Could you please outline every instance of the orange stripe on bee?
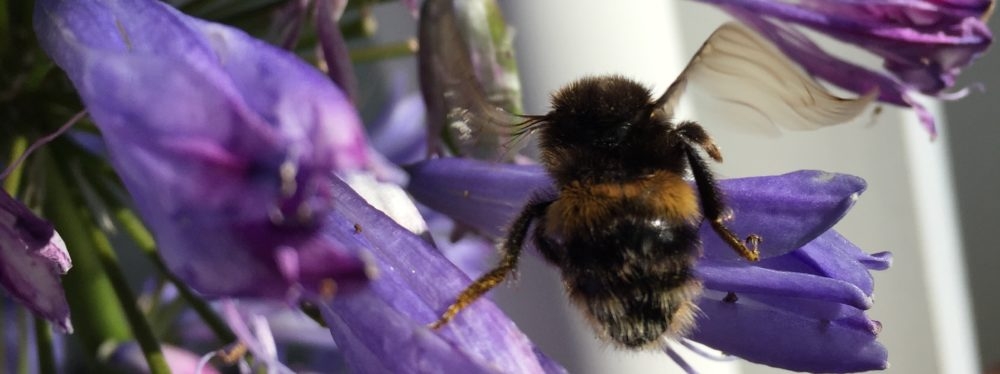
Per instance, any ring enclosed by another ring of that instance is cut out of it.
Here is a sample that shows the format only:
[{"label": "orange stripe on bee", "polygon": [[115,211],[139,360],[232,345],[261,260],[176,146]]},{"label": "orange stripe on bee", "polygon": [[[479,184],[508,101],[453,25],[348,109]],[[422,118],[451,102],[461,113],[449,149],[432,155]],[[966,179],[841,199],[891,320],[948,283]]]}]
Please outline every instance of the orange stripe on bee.
[{"label": "orange stripe on bee", "polygon": [[616,183],[600,183],[590,184],[573,182],[563,187],[557,200],[549,207],[546,218],[547,231],[553,235],[562,237],[576,230],[590,228],[608,219],[610,215],[621,214],[622,206],[626,204],[643,209],[649,209],[652,216],[661,217],[669,222],[693,222],[701,217],[695,193],[689,184],[678,174],[667,172],[659,172],[652,175],[632,181]]}]

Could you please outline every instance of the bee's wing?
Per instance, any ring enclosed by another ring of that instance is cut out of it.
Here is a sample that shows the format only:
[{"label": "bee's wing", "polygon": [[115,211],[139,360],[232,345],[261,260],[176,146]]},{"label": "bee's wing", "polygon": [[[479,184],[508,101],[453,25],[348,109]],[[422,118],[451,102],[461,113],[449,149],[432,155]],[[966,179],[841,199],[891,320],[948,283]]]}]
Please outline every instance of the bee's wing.
[{"label": "bee's wing", "polygon": [[719,100],[748,108],[761,115],[769,122],[766,126],[797,130],[807,130],[846,122],[861,114],[878,94],[877,90],[855,99],[837,97],[807,75],[775,46],[750,29],[737,23],[731,22],[721,26],[709,37],[675,81],[657,102],[671,117],[688,83],[703,89]]},{"label": "bee's wing", "polygon": [[427,117],[430,134],[439,134],[445,124],[461,120],[474,131],[481,129],[505,134],[515,130],[512,125],[524,120],[490,103],[483,88],[475,74],[470,55],[469,49],[461,35],[451,0],[429,0],[424,3],[420,16],[419,37],[419,66],[421,90],[428,109]]}]

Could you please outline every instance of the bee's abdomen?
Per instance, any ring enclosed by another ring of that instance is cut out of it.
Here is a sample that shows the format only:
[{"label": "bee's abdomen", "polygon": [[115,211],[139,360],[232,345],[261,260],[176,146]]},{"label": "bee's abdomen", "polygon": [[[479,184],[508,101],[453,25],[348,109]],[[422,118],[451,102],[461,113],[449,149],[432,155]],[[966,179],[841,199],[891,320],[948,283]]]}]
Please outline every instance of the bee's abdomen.
[{"label": "bee's abdomen", "polygon": [[671,222],[655,218],[624,215],[609,222],[605,228],[581,237],[575,237],[566,242],[568,255],[562,265],[565,283],[571,297],[586,313],[599,332],[624,347],[637,348],[655,344],[662,336],[683,334],[690,327],[696,309],[692,300],[702,288],[693,273],[693,264],[698,252],[699,244],[696,227],[687,222]]}]

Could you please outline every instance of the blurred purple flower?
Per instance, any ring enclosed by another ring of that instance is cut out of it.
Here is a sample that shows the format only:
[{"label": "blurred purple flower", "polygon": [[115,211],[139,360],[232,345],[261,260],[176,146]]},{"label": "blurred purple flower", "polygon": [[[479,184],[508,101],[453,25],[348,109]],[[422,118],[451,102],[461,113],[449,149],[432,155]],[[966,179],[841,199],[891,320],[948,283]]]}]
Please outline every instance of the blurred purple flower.
[{"label": "blurred purple flower", "polygon": [[52,224],[38,217],[22,204],[8,195],[6,191],[0,191],[0,284],[10,295],[40,318],[44,318],[64,332],[72,332],[70,312],[60,280],[60,276],[66,273],[72,266],[70,258],[64,243]]},{"label": "blurred purple flower", "polygon": [[[966,92],[950,93],[944,91],[953,87],[960,72],[986,51],[992,41],[992,34],[985,24],[993,5],[991,0],[902,0],[898,1],[816,0],[789,1],[779,0],[696,0],[719,6],[775,42],[780,49],[797,61],[812,75],[858,94],[864,94],[875,88],[879,88],[879,101],[914,108],[929,133],[937,136],[933,117],[910,96],[914,91],[946,99],[962,97]],[[801,25],[863,48],[881,57],[887,73],[874,71],[826,53],[799,31],[791,27],[789,23]]]},{"label": "blurred purple flower", "polygon": [[[703,255],[695,269],[707,289],[699,301],[702,312],[696,329],[688,338],[751,361],[788,369],[806,371],[856,371],[882,369],[888,365],[886,350],[876,339],[881,326],[863,313],[872,306],[873,281],[869,271],[888,268],[889,253],[866,254],[831,229],[853,204],[865,187],[864,181],[854,176],[813,171],[800,171],[778,176],[723,180],[721,184],[734,215],[729,225],[735,232],[760,234],[764,239],[760,248],[762,261],[751,264],[743,261],[704,224],[702,228]],[[541,167],[492,163],[465,159],[433,159],[410,167],[411,182],[408,189],[420,202],[486,234],[496,238],[534,192],[550,187],[552,182]]]},{"label": "blurred purple flower", "polygon": [[[138,343],[134,342],[126,342],[116,346],[107,359],[110,366],[122,372],[141,374],[150,372],[146,360]],[[164,344],[161,348],[168,365],[172,373],[183,374],[220,374],[218,370],[211,366],[204,366],[199,369],[200,356],[182,348]]]},{"label": "blurred purple flower", "polygon": [[345,97],[323,74],[294,56],[232,28],[188,17],[156,0],[93,1],[45,0],[36,3],[34,28],[42,46],[68,74],[104,137],[110,160],[135,201],[138,212],[154,232],[163,258],[171,269],[194,288],[208,295],[286,297],[297,284],[313,290],[332,279],[343,289],[346,285],[366,279],[363,262],[320,234],[323,218],[332,208],[330,185],[334,173],[369,168],[368,146],[356,112]]}]

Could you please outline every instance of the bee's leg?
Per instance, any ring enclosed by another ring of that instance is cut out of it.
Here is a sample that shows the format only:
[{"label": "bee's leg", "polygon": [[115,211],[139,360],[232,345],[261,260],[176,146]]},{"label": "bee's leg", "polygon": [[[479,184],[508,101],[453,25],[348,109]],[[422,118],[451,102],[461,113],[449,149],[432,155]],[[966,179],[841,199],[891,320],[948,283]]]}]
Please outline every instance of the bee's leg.
[{"label": "bee's leg", "polygon": [[501,246],[502,258],[498,266],[482,276],[464,290],[447,309],[440,318],[429,326],[432,330],[439,328],[451,320],[461,311],[504,280],[516,267],[529,229],[533,220],[544,215],[552,201],[533,201],[528,204],[512,224],[506,239]]},{"label": "bee's leg", "polygon": [[711,138],[700,125],[692,121],[683,121],[673,131],[675,132],[688,143],[688,149],[692,143],[701,146],[711,158],[717,162],[722,162],[723,158],[720,151]]},{"label": "bee's leg", "polygon": [[545,233],[546,229],[545,230],[544,220],[540,220],[535,226],[534,234],[533,238],[536,248],[543,257],[549,262],[554,265],[558,265],[562,262],[564,254],[562,248],[558,243],[552,241]]},{"label": "bee's leg", "polygon": [[744,240],[739,239],[724,223],[726,209],[722,194],[708,166],[693,145],[697,144],[703,148],[710,157],[717,161],[722,162],[722,156],[712,140],[699,124],[692,122],[683,122],[674,130],[685,140],[686,146],[685,152],[697,186],[704,215],[718,235],[742,257],[750,261],[758,261],[760,256],[756,246],[763,240],[760,236],[752,234]]}]

